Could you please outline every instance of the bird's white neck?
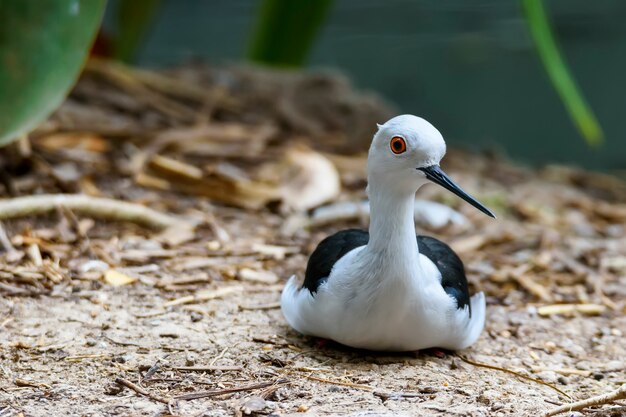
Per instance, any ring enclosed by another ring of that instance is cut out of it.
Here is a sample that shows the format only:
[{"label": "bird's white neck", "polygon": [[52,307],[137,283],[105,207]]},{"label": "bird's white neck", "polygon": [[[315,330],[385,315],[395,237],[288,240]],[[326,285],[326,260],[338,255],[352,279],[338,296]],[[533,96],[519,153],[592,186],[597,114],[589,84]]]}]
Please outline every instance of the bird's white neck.
[{"label": "bird's white neck", "polygon": [[386,184],[374,181],[369,180],[368,188],[370,199],[370,225],[369,229],[370,239],[367,247],[369,253],[383,255],[381,258],[410,265],[418,263],[419,255],[415,233],[414,212],[415,192],[404,191],[394,187],[390,187]]}]

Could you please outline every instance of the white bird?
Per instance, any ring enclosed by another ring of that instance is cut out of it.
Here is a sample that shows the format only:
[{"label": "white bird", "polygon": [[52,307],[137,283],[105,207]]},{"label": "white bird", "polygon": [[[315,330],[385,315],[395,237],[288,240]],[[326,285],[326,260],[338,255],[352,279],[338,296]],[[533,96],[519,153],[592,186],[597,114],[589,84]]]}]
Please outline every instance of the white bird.
[{"label": "white bird", "polygon": [[438,166],[447,149],[441,133],[425,119],[411,115],[400,115],[379,126],[368,153],[368,194],[370,202],[370,221],[369,232],[353,229],[341,231],[324,239],[310,256],[302,286],[293,275],[282,292],[281,307],[287,322],[300,333],[332,340],[351,347],[387,351],[414,351],[429,348],[441,348],[455,350],[466,348],[477,340],[485,324],[485,300],[483,292],[470,296],[463,263],[449,246],[435,238],[415,235],[414,204],[416,191],[429,180],[446,188],[494,219],[494,214],[455,184]]}]

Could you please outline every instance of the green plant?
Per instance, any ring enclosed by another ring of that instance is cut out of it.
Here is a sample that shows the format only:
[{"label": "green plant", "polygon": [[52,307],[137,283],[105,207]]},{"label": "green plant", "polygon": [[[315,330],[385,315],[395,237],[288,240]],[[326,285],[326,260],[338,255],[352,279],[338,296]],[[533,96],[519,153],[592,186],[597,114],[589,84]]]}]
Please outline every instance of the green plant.
[{"label": "green plant", "polygon": [[32,129],[41,122],[60,105],[78,76],[85,60],[102,16],[106,0],[57,0],[51,1],[29,0],[0,0],[0,145],[5,145]]},{"label": "green plant", "polygon": [[589,145],[596,146],[603,142],[603,132],[594,114],[580,92],[560,52],[551,28],[542,0],[522,0],[523,9],[525,13],[527,25],[539,56],[555,90],[556,90],[574,123]]},{"label": "green plant", "polygon": [[279,67],[298,67],[302,65],[307,57],[317,34],[323,23],[333,3],[333,0],[263,0],[258,11],[256,24],[252,34],[247,55],[250,60]]},{"label": "green plant", "polygon": [[122,0],[117,3],[116,22],[116,34],[113,40],[113,54],[114,58],[127,62],[132,62],[136,55],[140,45],[151,25],[154,23],[156,15],[162,4],[162,0]]}]

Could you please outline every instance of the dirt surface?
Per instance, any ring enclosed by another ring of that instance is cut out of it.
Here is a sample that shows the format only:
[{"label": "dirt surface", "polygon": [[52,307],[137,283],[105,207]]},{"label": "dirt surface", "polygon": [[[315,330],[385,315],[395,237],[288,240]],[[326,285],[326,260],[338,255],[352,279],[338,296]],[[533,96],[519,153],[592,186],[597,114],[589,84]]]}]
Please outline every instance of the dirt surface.
[{"label": "dirt surface", "polygon": [[[30,194],[79,193],[142,204],[181,221],[165,231],[147,229],[131,222],[105,221],[97,209],[58,207],[50,213],[4,221],[0,267],[0,416],[129,416],[336,415],[369,416],[414,415],[535,416],[568,402],[616,390],[626,379],[626,185],[614,177],[563,167],[521,168],[499,157],[451,151],[443,165],[452,177],[499,214],[495,222],[431,185],[417,196],[454,207],[455,220],[419,221],[416,232],[433,235],[451,244],[465,262],[472,289],[487,292],[487,327],[476,344],[461,352],[375,353],[355,350],[300,335],[288,327],[277,304],[283,284],[291,274],[303,275],[308,254],[323,237],[344,227],[367,227],[367,217],[353,207],[320,220],[315,207],[364,200],[364,154],[345,155],[345,124],[330,122],[318,105],[299,106],[312,114],[309,126],[298,125],[298,116],[284,110],[242,111],[253,99],[239,95],[236,83],[220,89],[214,101],[200,102],[185,82],[198,79],[206,98],[216,85],[207,70],[184,69],[156,82],[145,73],[114,77],[106,67],[91,67],[66,105],[31,137],[32,152],[19,147],[2,151],[10,177],[2,196],[7,199]],[[369,98],[342,104],[347,116],[366,125],[389,110]],[[336,84],[318,76],[296,85],[335,85],[312,98],[318,103],[337,95]],[[587,415],[626,415],[626,403],[619,401],[583,412]],[[293,97],[293,91],[286,87],[273,98]],[[348,106],[367,101],[366,111]],[[333,174],[341,184],[341,191],[333,190]],[[367,142],[364,133],[349,143]],[[173,94],[166,82],[178,83]],[[295,201],[288,196],[296,190],[300,193]],[[503,368],[517,375],[476,363]]]}]

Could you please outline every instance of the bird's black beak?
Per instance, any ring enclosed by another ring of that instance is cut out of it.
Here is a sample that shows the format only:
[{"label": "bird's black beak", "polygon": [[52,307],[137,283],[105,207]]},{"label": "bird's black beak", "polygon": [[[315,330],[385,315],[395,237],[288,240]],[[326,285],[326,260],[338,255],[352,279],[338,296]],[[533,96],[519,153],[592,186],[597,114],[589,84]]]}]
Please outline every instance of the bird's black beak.
[{"label": "bird's black beak", "polygon": [[496,218],[495,214],[471,196],[461,189],[462,188],[452,181],[445,172],[441,169],[439,165],[433,165],[423,168],[417,168],[425,173],[426,178],[435,183],[450,191],[458,196],[479,210],[492,218]]}]

